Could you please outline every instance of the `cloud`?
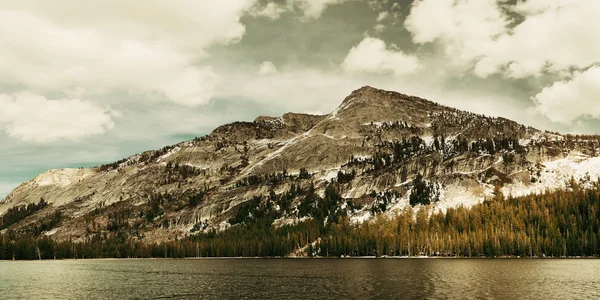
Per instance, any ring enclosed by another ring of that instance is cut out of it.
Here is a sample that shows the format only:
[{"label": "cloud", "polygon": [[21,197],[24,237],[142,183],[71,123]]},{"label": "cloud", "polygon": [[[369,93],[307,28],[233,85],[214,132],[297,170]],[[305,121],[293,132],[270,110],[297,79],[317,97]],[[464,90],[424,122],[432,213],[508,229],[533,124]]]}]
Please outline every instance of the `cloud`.
[{"label": "cloud", "polygon": [[597,66],[600,62],[600,17],[600,1],[590,0],[567,0],[553,1],[539,0],[517,1],[513,4],[503,0],[418,0],[413,3],[409,15],[405,21],[405,27],[412,35],[413,42],[420,45],[431,43],[443,49],[445,62],[449,62],[463,72],[471,72],[482,79],[497,74],[507,78],[515,79],[534,78],[549,74],[553,76],[546,78],[571,78],[565,81],[559,81],[545,88],[532,98],[535,103],[533,110],[562,126],[569,125],[580,117],[600,118],[600,112],[595,105],[600,96],[597,86],[600,82]]},{"label": "cloud", "polygon": [[41,143],[46,143],[61,139],[69,139],[74,140],[93,135],[101,134],[114,127],[113,117],[118,117],[120,113],[112,111],[108,108],[102,108],[92,103],[74,99],[66,99],[50,100],[41,95],[25,92],[14,94],[0,94],[0,128],[4,127],[8,136],[28,142]]},{"label": "cloud", "polygon": [[[91,30],[103,35],[115,37],[122,40],[134,40],[157,41],[172,45],[179,49],[195,50],[202,50],[209,46],[220,43],[237,42],[245,32],[245,27],[240,21],[240,17],[255,4],[256,0],[206,0],[200,1],[178,0],[158,0],[150,5],[145,1],[141,0],[121,1],[115,0],[95,1],[93,5],[76,0],[61,0],[61,6],[41,0],[23,0],[17,2],[3,3],[0,7],[6,11],[29,13],[62,27],[73,28],[83,28]],[[78,13],[65,13],[66,9],[73,11]]]},{"label": "cloud", "polygon": [[[288,112],[322,112],[329,113],[342,102],[342,100],[354,90],[368,84],[383,86],[367,79],[360,74],[349,74],[337,70],[325,71],[313,68],[303,67],[290,68],[288,67],[271,76],[256,76],[256,72],[243,72],[231,70],[226,74],[229,84],[221,86],[220,93],[223,97],[230,99],[242,99],[251,103],[256,107],[253,117],[263,114],[272,114],[276,116]],[[240,115],[242,111],[233,111],[230,113]],[[231,86],[237,87],[233,90]]]},{"label": "cloud", "polygon": [[[376,20],[377,24],[374,27],[374,31],[377,33],[381,33],[386,29],[386,25],[381,23],[384,21],[389,18],[390,13],[387,11],[382,11],[378,13]],[[377,10],[375,6],[371,5],[374,10]]]},{"label": "cloud", "polygon": [[597,66],[580,73],[576,73],[571,80],[565,81],[557,82],[550,86],[545,88],[533,98],[537,105],[537,110],[554,122],[559,122],[565,124],[570,124],[576,119],[582,116],[588,116],[600,118],[600,106],[597,104],[600,99],[600,67]]},{"label": "cloud", "polygon": [[[522,78],[550,73],[562,74],[573,68],[582,69],[600,61],[600,39],[594,38],[600,35],[600,2],[593,0],[574,0],[552,1],[538,0],[520,1],[515,5],[508,5],[506,1],[484,0],[467,0],[463,1],[443,0],[418,0],[413,3],[410,13],[405,22],[405,26],[412,34],[413,42],[420,44],[439,42],[444,47],[445,55],[455,63],[473,67],[473,71],[477,76],[486,77],[495,74],[501,74],[513,78]],[[514,26],[507,10],[519,15],[524,20]]]},{"label": "cloud", "polygon": [[269,2],[264,6],[256,5],[249,10],[248,14],[255,17],[265,17],[274,20],[279,19],[282,14],[291,10],[293,8],[285,4],[280,4],[273,2]]},{"label": "cloud", "polygon": [[542,13],[550,9],[556,10],[561,8],[572,4],[580,1],[564,0],[558,1],[536,0],[532,0],[522,1],[522,0],[517,2],[513,9],[513,10],[522,14],[529,15]]},{"label": "cloud", "polygon": [[556,2],[554,4],[546,3],[542,5],[540,0],[532,0],[518,5],[514,8],[522,13],[526,19],[509,32],[499,36],[494,43],[482,51],[484,56],[476,65],[476,73],[483,76],[501,72],[506,69],[508,76],[515,78],[521,78],[529,76],[539,76],[545,72],[558,73],[568,71],[573,68],[582,69],[600,61],[600,39],[596,38],[600,35],[600,2],[592,0],[575,0]]},{"label": "cloud", "polygon": [[383,32],[386,28],[386,25],[380,24],[376,24],[374,27],[375,32],[379,33]]},{"label": "cloud", "polygon": [[444,45],[446,55],[454,60],[464,64],[469,63],[484,51],[480,49],[491,43],[494,37],[505,32],[507,23],[506,17],[502,13],[494,0],[467,0],[463,1],[445,0],[416,0],[413,4],[404,24],[407,30],[412,33],[413,43],[422,44],[439,41]]},{"label": "cloud", "polygon": [[386,11],[382,11],[384,12],[380,12],[377,17],[376,21],[379,22],[383,21],[384,20],[388,17],[389,13]]},{"label": "cloud", "polygon": [[320,18],[322,14],[326,11],[329,6],[343,3],[350,0],[288,0],[284,3],[269,2],[263,6],[258,3],[249,10],[248,14],[255,17],[265,17],[274,20],[278,19],[283,13],[290,12],[298,12],[302,14],[301,21],[312,21]]},{"label": "cloud", "polygon": [[[240,40],[246,28],[239,20],[245,11],[251,7],[255,0],[160,1],[149,5],[144,1],[101,1],[91,5],[73,0],[62,1],[60,6],[43,1],[24,0],[0,5],[0,82],[21,86],[40,92],[57,92],[67,94],[75,89],[80,94],[95,94],[118,90],[134,93],[156,95],[182,105],[195,106],[207,103],[213,96],[214,87],[219,79],[206,60],[206,50],[213,45],[234,43]],[[64,13],[66,7],[78,13]]]},{"label": "cloud", "polygon": [[400,50],[394,49],[396,46],[387,47],[384,41],[376,38],[366,37],[356,46],[352,47],[342,64],[342,68],[348,72],[352,73],[363,72],[384,74],[385,73],[392,73],[396,75],[401,75],[414,72],[419,66],[419,61],[417,57],[405,54]]},{"label": "cloud", "polygon": [[278,72],[277,68],[276,67],[272,62],[268,61],[265,61],[261,63],[258,73],[260,75],[264,75],[262,76],[277,74]]},{"label": "cloud", "polygon": [[349,0],[288,0],[289,4],[294,6],[299,9],[303,12],[303,20],[314,20],[319,18],[326,10],[330,6],[343,3]]}]

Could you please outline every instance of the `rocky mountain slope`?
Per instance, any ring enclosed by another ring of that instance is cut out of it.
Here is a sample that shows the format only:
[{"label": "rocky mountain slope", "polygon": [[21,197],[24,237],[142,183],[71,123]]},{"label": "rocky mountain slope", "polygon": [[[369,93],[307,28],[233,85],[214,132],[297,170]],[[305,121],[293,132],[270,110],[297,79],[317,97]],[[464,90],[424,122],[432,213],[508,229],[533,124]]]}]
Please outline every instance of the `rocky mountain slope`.
[{"label": "rocky mountain slope", "polygon": [[[20,217],[5,221],[0,228],[48,235],[58,239],[82,240],[97,234],[122,234],[148,241],[165,241],[211,229],[224,229],[252,214],[247,203],[281,198],[273,204],[279,216],[272,226],[295,223],[311,217],[302,206],[302,199],[292,193],[296,188],[313,189],[322,196],[328,188],[334,188],[343,198],[338,209],[356,222],[361,222],[379,213],[392,213],[410,206],[419,206],[428,203],[436,210],[459,205],[469,206],[501,193],[514,196],[570,187],[575,184],[585,185],[597,180],[600,174],[599,141],[597,137],[564,135],[542,131],[502,118],[493,118],[458,110],[416,97],[367,87],[352,92],[334,112],[322,116],[288,113],[280,117],[259,117],[253,122],[237,122],[216,128],[210,135],[134,156],[96,168],[50,170],[19,186],[0,203],[0,215],[6,216],[20,209]],[[39,203],[43,203],[24,213],[24,205]]]}]

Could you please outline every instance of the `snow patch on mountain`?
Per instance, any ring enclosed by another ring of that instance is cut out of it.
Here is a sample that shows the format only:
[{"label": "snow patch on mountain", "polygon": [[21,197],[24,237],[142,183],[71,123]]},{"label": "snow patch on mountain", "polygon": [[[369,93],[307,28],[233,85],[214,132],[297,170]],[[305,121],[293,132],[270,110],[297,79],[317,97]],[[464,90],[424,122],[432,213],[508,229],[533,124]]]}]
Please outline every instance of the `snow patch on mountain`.
[{"label": "snow patch on mountain", "polygon": [[320,178],[319,176],[319,180],[322,180],[329,181],[337,177],[338,172],[342,169],[338,167],[339,168],[334,168],[323,171],[323,174]]},{"label": "snow patch on mountain", "polygon": [[368,122],[366,123],[362,123],[359,125],[366,126],[376,126],[374,127],[379,128],[383,126],[384,122]]},{"label": "snow patch on mountain", "polygon": [[431,135],[425,135],[420,138],[424,141],[425,145],[429,147],[433,145],[434,143],[434,137]]},{"label": "snow patch on mountain", "polygon": [[450,185],[440,189],[440,200],[432,205],[434,212],[440,211],[445,213],[448,208],[462,206],[467,208],[480,203],[487,197],[492,197],[493,188],[491,185],[487,185],[483,188],[479,186],[472,187],[468,187],[457,185]]},{"label": "snow patch on mountain", "polygon": [[392,199],[391,205],[387,210],[388,214],[393,214],[398,213],[409,207],[410,207],[409,200],[410,191],[403,197]]},{"label": "snow patch on mountain", "polygon": [[357,223],[361,224],[366,221],[370,219],[372,216],[372,214],[367,210],[361,210],[351,216],[350,218],[350,222],[353,223]]},{"label": "snow patch on mountain", "polygon": [[298,218],[295,216],[290,216],[292,217],[287,216],[283,216],[283,217],[276,219],[273,223],[273,227],[277,228],[288,225],[298,225],[296,224],[312,219],[309,217],[304,217]]},{"label": "snow patch on mountain", "polygon": [[551,191],[570,187],[570,182],[572,178],[577,184],[581,184],[585,187],[589,186],[591,181],[597,181],[600,177],[600,157],[589,158],[587,155],[573,151],[568,157],[543,163],[538,177],[536,173],[532,175],[534,182],[527,183],[521,182],[507,185],[502,190],[505,195],[510,195],[514,197],[523,196],[534,193],[540,194],[546,191]]},{"label": "snow patch on mountain", "polygon": [[176,147],[172,149],[165,154],[161,156],[157,159],[157,162],[160,162],[165,159],[177,152],[181,150],[181,147]]}]

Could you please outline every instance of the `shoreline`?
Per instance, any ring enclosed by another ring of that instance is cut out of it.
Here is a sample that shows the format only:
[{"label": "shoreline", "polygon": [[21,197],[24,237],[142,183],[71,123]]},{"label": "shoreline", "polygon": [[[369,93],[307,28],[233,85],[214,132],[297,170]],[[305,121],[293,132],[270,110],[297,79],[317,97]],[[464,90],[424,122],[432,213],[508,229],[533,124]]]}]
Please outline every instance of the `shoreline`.
[{"label": "shoreline", "polygon": [[376,259],[389,260],[401,260],[424,259],[451,259],[474,260],[554,260],[577,260],[600,259],[600,257],[594,256],[581,256],[559,257],[523,257],[513,256],[491,257],[464,257],[458,256],[454,257],[448,256],[384,256],[380,257],[370,256],[357,256],[355,257],[271,257],[195,257],[173,258],[87,258],[77,259],[73,258],[61,259],[23,260],[0,260],[0,263],[7,262],[19,262],[54,261],[112,261],[139,260],[314,260],[372,260]]}]

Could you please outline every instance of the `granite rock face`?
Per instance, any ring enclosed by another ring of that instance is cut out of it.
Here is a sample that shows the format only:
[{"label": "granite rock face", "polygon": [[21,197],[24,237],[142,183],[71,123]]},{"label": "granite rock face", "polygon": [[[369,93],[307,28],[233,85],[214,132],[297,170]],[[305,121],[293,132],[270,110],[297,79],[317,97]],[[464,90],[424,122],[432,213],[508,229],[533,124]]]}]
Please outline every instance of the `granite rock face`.
[{"label": "granite rock face", "polygon": [[[50,203],[48,207],[12,226],[16,230],[24,230],[55,211],[61,211],[65,218],[53,229],[44,233],[59,239],[85,237],[103,230],[111,222],[116,212],[126,211],[121,221],[129,223],[129,235],[149,241],[163,241],[213,228],[222,229],[229,227],[228,220],[242,204],[255,196],[284,193],[293,185],[304,187],[313,185],[321,195],[332,180],[344,198],[361,204],[362,208],[349,214],[353,221],[360,222],[372,217],[370,207],[377,204],[377,195],[391,194],[385,214],[407,208],[414,178],[419,174],[437,189],[433,210],[460,205],[468,206],[494,196],[494,187],[500,187],[505,196],[542,192],[547,189],[569,188],[570,181],[575,180],[582,184],[597,180],[600,173],[600,162],[597,157],[598,141],[596,137],[570,136],[537,130],[503,118],[492,118],[444,106],[416,97],[365,86],[353,92],[329,115],[315,115],[287,113],[280,117],[260,116],[253,122],[237,122],[218,127],[210,135],[130,157],[114,163],[95,168],[50,170],[19,186],[0,203],[0,215],[12,207],[38,202],[41,198]],[[145,212],[153,199],[160,199],[160,213],[150,218]],[[290,209],[275,225],[298,221],[297,210]],[[338,177],[345,174],[354,174],[342,180]],[[294,199],[292,207],[298,206],[299,199]]]}]

